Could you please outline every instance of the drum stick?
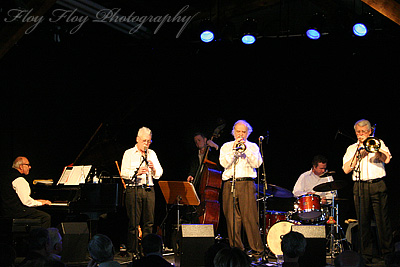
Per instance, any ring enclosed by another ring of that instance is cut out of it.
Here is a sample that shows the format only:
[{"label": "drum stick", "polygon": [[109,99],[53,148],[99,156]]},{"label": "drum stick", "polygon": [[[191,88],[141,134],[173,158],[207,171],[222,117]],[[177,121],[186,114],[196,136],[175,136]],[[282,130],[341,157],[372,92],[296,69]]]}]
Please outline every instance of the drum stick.
[{"label": "drum stick", "polygon": [[121,175],[121,173],[118,162],[119,161],[115,161],[116,166],[118,170],[120,176],[124,189],[126,189],[126,185],[124,180]]}]

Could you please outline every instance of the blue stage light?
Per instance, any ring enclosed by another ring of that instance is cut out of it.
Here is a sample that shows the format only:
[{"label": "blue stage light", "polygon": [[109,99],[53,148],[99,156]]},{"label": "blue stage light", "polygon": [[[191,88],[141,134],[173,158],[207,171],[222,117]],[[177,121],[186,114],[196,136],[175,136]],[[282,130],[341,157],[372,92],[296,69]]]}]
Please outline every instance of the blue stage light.
[{"label": "blue stage light", "polygon": [[361,23],[356,23],[353,27],[353,33],[357,36],[361,37],[365,36],[368,32],[368,30],[365,24]]},{"label": "blue stage light", "polygon": [[320,38],[321,36],[320,32],[318,30],[314,29],[310,29],[306,31],[306,34],[309,39],[316,40]]},{"label": "blue stage light", "polygon": [[202,41],[207,43],[212,41],[214,38],[214,33],[208,30],[207,30],[203,32],[202,32],[200,36],[200,37]]},{"label": "blue stage light", "polygon": [[253,44],[256,40],[256,39],[253,35],[247,34],[242,37],[242,42],[245,44]]}]

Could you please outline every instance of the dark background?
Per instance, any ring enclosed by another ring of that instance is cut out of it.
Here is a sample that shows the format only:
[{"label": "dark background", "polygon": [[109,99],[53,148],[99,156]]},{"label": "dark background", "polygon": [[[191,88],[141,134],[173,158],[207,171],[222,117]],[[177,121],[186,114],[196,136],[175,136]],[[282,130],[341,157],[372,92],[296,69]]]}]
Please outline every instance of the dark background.
[{"label": "dark background", "polygon": [[[227,126],[216,142],[220,145],[233,139],[230,133],[235,120],[246,119],[255,129],[248,140],[256,142],[259,136],[269,134],[269,141],[263,145],[268,182],[291,190],[300,174],[310,169],[312,157],[317,154],[325,155],[329,158],[328,168],[337,172],[334,178],[348,181],[348,187],[339,191],[340,197],[350,199],[342,204],[341,219],[355,218],[353,205],[351,176],[341,172],[342,158],[348,146],[355,141],[345,135],[355,138],[353,126],[357,120],[364,118],[377,125],[376,136],[385,141],[394,158],[386,168],[392,221],[396,228],[399,224],[399,170],[397,159],[399,152],[398,138],[400,46],[400,38],[392,32],[377,31],[367,39],[329,35],[317,41],[308,40],[303,36],[287,38],[260,38],[253,46],[245,46],[236,41],[221,41],[206,45],[186,39],[175,39],[176,28],[168,32],[168,24],[163,33],[151,41],[134,41],[130,37],[103,25],[85,25],[75,36],[62,31],[60,44],[52,41],[53,33],[44,24],[31,34],[24,36],[0,61],[1,100],[0,165],[2,171],[7,170],[16,156],[23,155],[28,157],[32,165],[31,177],[58,180],[65,165],[72,164],[100,125],[100,129],[77,163],[89,163],[116,176],[115,160],[121,162],[124,151],[135,145],[136,130],[145,125],[154,132],[151,148],[155,150],[164,169],[163,180],[186,180],[190,156],[195,152],[192,136],[199,130],[210,136],[221,120],[225,121]],[[163,203],[162,195],[158,195],[159,203]],[[400,26],[390,26],[397,31]]]}]

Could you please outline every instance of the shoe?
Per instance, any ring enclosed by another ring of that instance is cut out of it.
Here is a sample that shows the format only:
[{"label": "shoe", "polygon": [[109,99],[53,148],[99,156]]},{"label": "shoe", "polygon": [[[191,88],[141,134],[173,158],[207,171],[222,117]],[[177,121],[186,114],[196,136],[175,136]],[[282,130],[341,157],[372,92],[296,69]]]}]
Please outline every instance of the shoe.
[{"label": "shoe", "polygon": [[252,256],[254,258],[262,258],[264,255],[264,251],[259,252],[257,251],[252,251],[251,257]]}]

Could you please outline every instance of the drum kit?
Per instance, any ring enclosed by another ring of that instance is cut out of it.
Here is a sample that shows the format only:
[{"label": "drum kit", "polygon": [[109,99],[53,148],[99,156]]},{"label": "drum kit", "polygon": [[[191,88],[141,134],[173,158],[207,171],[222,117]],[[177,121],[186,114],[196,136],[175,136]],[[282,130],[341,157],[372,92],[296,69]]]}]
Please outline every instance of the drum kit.
[{"label": "drum kit", "polygon": [[[290,232],[293,225],[326,225],[328,235],[326,236],[327,242],[328,255],[333,258],[344,250],[344,243],[348,244],[342,229],[339,224],[339,211],[338,202],[347,201],[346,199],[341,199],[336,197],[336,190],[340,189],[346,186],[346,181],[337,181],[327,182],[316,186],[312,189],[316,192],[332,192],[333,197],[329,204],[322,204],[320,196],[316,194],[307,194],[297,197],[293,211],[283,211],[265,210],[265,219],[264,226],[268,250],[276,256],[282,255],[281,246],[281,240],[282,236]],[[258,200],[263,200],[264,204],[268,198],[294,198],[293,194],[287,189],[272,184],[268,184],[265,192],[265,196]]]}]

